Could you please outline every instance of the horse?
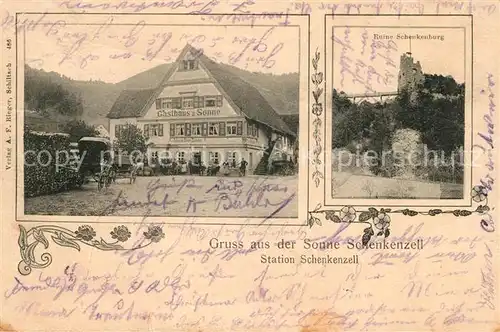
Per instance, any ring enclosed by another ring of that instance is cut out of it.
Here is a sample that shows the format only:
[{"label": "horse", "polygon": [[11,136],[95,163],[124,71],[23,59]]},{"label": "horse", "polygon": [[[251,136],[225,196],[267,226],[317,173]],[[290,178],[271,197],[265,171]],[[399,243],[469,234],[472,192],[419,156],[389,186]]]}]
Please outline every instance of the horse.
[{"label": "horse", "polygon": [[212,166],[207,169],[207,175],[210,176],[216,176],[218,173],[220,169],[220,166],[218,165],[216,166]]}]

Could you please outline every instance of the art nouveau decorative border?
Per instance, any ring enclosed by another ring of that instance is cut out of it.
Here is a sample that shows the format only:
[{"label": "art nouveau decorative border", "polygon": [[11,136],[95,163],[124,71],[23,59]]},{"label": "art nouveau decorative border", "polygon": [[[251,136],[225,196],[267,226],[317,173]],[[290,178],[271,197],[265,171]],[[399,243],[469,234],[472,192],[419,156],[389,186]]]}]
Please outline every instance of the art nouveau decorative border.
[{"label": "art nouveau decorative border", "polygon": [[382,236],[385,238],[390,235],[391,215],[395,215],[411,217],[424,216],[435,216],[451,214],[455,217],[480,216],[481,218],[480,225],[485,231],[490,232],[494,230],[494,226],[489,215],[488,196],[489,191],[485,186],[477,185],[472,188],[471,193],[471,197],[476,204],[475,208],[469,209],[451,209],[445,210],[436,208],[425,211],[418,211],[408,208],[391,210],[391,208],[377,208],[373,207],[365,208],[359,208],[351,206],[344,206],[340,208],[328,208],[318,204],[315,209],[309,212],[308,226],[323,225],[322,218],[327,222],[353,224],[362,224],[366,226],[363,231],[362,242],[364,246],[375,236]]},{"label": "art nouveau decorative border", "polygon": [[50,234],[51,241],[62,247],[72,248],[80,251],[82,245],[103,251],[128,251],[141,249],[161,241],[165,236],[161,226],[155,225],[149,226],[147,231],[143,232],[139,238],[134,241],[134,245],[124,247],[124,243],[129,243],[132,235],[130,231],[126,226],[122,225],[114,227],[109,235],[114,241],[110,242],[105,240],[101,237],[98,239],[96,232],[91,225],[81,225],[73,231],[69,227],[65,227],[54,225],[44,225],[32,227],[27,230],[23,225],[19,225],[20,234],[18,240],[21,260],[18,265],[18,270],[20,274],[27,275],[31,273],[33,268],[40,269],[48,267],[52,262],[52,255],[47,251],[42,253],[41,255],[35,254],[35,250],[42,248],[45,250],[49,249],[50,244],[47,238]]},{"label": "art nouveau decorative border", "polygon": [[320,157],[323,153],[322,136],[323,122],[322,118],[323,112],[323,104],[321,100],[324,90],[323,86],[324,80],[323,81],[324,73],[318,70],[321,58],[320,53],[317,48],[311,61],[313,72],[311,77],[312,89],[313,103],[311,106],[311,112],[313,116],[312,125],[312,133],[314,147],[312,153],[312,158],[310,163],[313,168],[312,173],[312,180],[317,189],[324,178],[322,171],[323,167],[322,166],[323,164]]}]

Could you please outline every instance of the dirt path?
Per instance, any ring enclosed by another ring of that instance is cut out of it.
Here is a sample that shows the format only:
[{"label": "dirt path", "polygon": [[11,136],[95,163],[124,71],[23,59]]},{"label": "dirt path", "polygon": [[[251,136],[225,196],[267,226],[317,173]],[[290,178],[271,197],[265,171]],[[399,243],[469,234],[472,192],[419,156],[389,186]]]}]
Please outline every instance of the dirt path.
[{"label": "dirt path", "polygon": [[229,217],[296,217],[298,212],[297,193],[298,182],[296,177],[265,178],[253,177],[237,177],[219,178],[215,177],[163,176],[161,177],[138,177],[135,184],[129,184],[128,179],[119,179],[108,188],[98,191],[95,183],[88,183],[80,189],[56,194],[25,199],[25,214],[83,216],[117,215],[142,216],[149,211],[151,216],[188,216]]}]

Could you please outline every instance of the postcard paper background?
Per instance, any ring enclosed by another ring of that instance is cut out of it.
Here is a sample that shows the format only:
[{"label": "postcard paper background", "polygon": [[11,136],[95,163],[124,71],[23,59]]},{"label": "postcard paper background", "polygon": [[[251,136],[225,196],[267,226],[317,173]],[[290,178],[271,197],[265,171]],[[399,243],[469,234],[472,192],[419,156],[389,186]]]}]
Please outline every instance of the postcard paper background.
[{"label": "postcard paper background", "polygon": [[[391,215],[391,241],[423,239],[425,249],[417,251],[391,251],[332,249],[331,254],[346,257],[355,253],[360,257],[358,265],[314,265],[260,264],[260,254],[294,256],[323,254],[317,250],[303,248],[304,239],[344,242],[349,238],[359,239],[363,232],[363,225],[336,224],[319,215],[312,228],[307,225],[308,218],[304,215],[303,226],[273,226],[267,223],[260,226],[199,225],[203,220],[185,219],[184,224],[163,226],[165,239],[142,249],[114,252],[83,246],[78,250],[56,245],[47,234],[52,263],[44,269],[34,269],[24,277],[17,272],[20,260],[19,223],[15,219],[15,159],[7,160],[7,148],[14,148],[14,122],[8,122],[5,113],[2,117],[2,217],[1,282],[2,296],[0,316],[3,330],[32,331],[145,331],[473,331],[495,331],[498,327],[498,248],[496,231],[491,231],[495,220],[496,188],[489,192],[490,214],[459,217],[449,214],[434,216],[417,216]],[[196,10],[203,13],[270,13],[310,14],[309,52],[312,58],[317,50],[320,54],[319,71],[324,72],[324,14],[449,14],[474,15],[473,134],[487,133],[490,110],[496,124],[499,118],[495,114],[498,73],[498,2],[432,2],[288,3],[199,1],[191,5],[139,8],[143,13],[166,12],[188,13]],[[26,3],[10,1],[2,10],[2,71],[5,78],[8,63],[15,64],[15,52],[7,47],[7,40],[15,41],[12,22],[15,12],[86,12],[91,13],[120,12],[112,2],[79,10],[74,1]],[[84,218],[65,222],[63,217],[51,223],[48,216],[42,221],[21,223],[27,229],[43,225],[75,230],[80,225],[91,223],[98,237],[109,238],[109,232],[124,222],[103,217],[90,221]],[[299,195],[308,199],[307,211],[314,210],[327,194],[322,183],[316,186],[314,172],[324,168],[311,161],[307,172],[300,181],[309,184]],[[301,121],[301,150],[315,151],[319,146],[312,136],[315,126],[310,110],[300,108],[308,122]],[[488,169],[486,154],[472,171],[474,185],[489,176],[494,179],[496,170]],[[160,218],[138,218],[129,227],[134,239],[140,238],[151,222],[164,223]],[[209,242],[213,237],[221,241],[243,241],[245,249],[210,249]],[[256,19],[259,23],[280,24],[283,19],[265,15]],[[278,249],[275,244],[282,241],[298,241],[294,249]],[[248,250],[252,241],[269,243],[270,249]],[[12,96],[2,91],[2,111],[6,112],[7,98]],[[312,105],[312,95],[308,91],[301,101]],[[481,219],[489,220],[489,233],[481,227]],[[320,152],[330,148],[327,142],[320,142]],[[302,54],[300,61],[308,64],[312,61]],[[490,149],[494,161],[498,160],[495,149]],[[440,20],[439,16],[429,16],[428,20]],[[279,61],[287,61],[286,55],[282,54]],[[449,62],[455,61],[450,50]],[[106,61],[99,64],[106,71]],[[318,130],[325,130],[322,121]],[[220,49],[223,55],[230,50]],[[325,160],[322,152],[318,159]]]}]

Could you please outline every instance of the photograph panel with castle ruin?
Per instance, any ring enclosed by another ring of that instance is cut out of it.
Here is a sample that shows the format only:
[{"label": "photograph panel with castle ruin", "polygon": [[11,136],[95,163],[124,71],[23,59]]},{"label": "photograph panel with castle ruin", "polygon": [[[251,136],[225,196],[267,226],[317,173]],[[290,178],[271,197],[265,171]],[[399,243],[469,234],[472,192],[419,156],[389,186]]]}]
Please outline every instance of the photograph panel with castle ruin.
[{"label": "photograph panel with castle ruin", "polygon": [[465,30],[460,28],[390,27],[334,27],[332,40],[333,84],[331,123],[331,198],[336,199],[350,198],[369,199],[464,199],[464,151],[466,130],[465,93],[466,89],[465,42]]}]

